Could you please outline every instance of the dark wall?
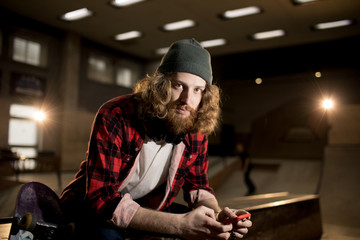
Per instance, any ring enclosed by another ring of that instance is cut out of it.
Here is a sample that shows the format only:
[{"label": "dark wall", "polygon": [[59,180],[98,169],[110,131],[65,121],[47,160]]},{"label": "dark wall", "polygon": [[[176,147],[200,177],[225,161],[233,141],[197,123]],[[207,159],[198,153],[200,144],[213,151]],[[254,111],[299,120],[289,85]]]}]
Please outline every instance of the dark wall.
[{"label": "dark wall", "polygon": [[[326,124],[319,127],[324,131],[321,135],[314,135],[315,139],[302,139],[310,136],[298,136],[300,139],[285,139],[286,133],[290,131],[292,127],[299,126],[293,132],[302,128],[304,135],[307,130],[316,131],[309,121],[305,120],[304,116],[311,118],[315,116],[309,115],[318,111],[322,114],[321,103],[324,97],[332,97],[336,104],[360,104],[360,85],[359,77],[360,71],[360,61],[356,60],[360,54],[360,36],[350,38],[323,43],[319,43],[294,47],[231,55],[214,59],[214,75],[222,90],[223,110],[223,124],[233,126],[236,136],[242,136],[246,139],[251,135],[249,144],[253,155],[260,157],[293,158],[321,158],[323,154],[323,148],[326,143]],[[300,101],[307,106],[308,115],[299,106]],[[254,81],[258,76],[263,79],[262,85],[257,85]],[[318,70],[323,75],[319,78],[314,76]],[[217,136],[215,143],[221,144],[220,138]],[[265,128],[263,122],[267,123]],[[222,136],[221,132],[218,136]]]},{"label": "dark wall", "polygon": [[[221,154],[229,154],[234,145],[234,141],[242,139],[255,146],[253,152],[262,156],[288,156],[288,145],[279,143],[276,152],[270,153],[266,146],[270,146],[269,140],[265,140],[257,134],[264,131],[259,123],[271,116],[274,123],[273,127],[266,129],[267,139],[285,134],[287,130],[283,127],[293,123],[294,119],[288,119],[288,113],[299,117],[297,113],[288,108],[284,111],[276,111],[283,108],[284,104],[290,104],[295,99],[310,100],[309,106],[317,106],[320,98],[326,96],[332,96],[341,104],[360,104],[360,97],[359,90],[360,61],[356,60],[360,54],[360,35],[353,37],[339,40],[285,48],[235,54],[213,58],[214,82],[218,83],[223,90],[222,97],[222,122],[216,134],[210,136],[210,145],[217,146]],[[3,39],[3,51],[0,57],[0,97],[9,102],[19,102],[30,103],[28,99],[10,94],[10,80],[12,72],[18,72],[35,75],[46,79],[46,92],[44,98],[39,102],[48,104],[59,113],[62,109],[61,102],[63,95],[59,78],[61,71],[63,43],[65,32],[22,17],[16,14],[0,11],[0,21]],[[94,112],[107,100],[119,95],[131,93],[132,89],[111,85],[106,85],[90,81],[86,78],[87,55],[92,51],[98,51],[116,59],[126,58],[139,64],[145,69],[147,62],[113,50],[89,41],[82,39],[82,45],[79,87],[78,109]],[[9,36],[18,32],[39,36],[48,43],[49,51],[49,65],[44,68],[38,68],[11,61]],[[1,106],[1,110],[3,123],[8,123],[8,106]],[[303,157],[304,150],[299,147],[290,151],[293,157]],[[258,76],[264,80],[262,85],[257,85],[253,82]],[[314,78],[315,71],[319,71],[323,74],[321,78]],[[319,148],[313,151],[313,156],[318,156]],[[60,133],[56,131],[54,139],[59,139]],[[247,140],[256,138],[256,144]],[[7,125],[0,131],[7,132]],[[57,127],[62,124],[57,121]]]},{"label": "dark wall", "polygon": [[306,99],[295,99],[269,112],[264,116],[253,121],[251,142],[250,149],[251,154],[255,157],[268,158],[287,158],[292,159],[296,158],[307,159],[322,159],[325,146],[327,142],[327,132],[329,128],[325,112],[321,109],[314,110],[312,102]]},{"label": "dark wall", "polygon": [[288,47],[259,51],[248,52],[213,58],[213,62],[215,71],[215,76],[217,76],[220,83],[227,80],[232,81],[255,79],[256,77],[260,77],[264,78],[285,75],[308,72],[312,73],[316,71],[323,71],[327,69],[338,68],[360,69],[360,63],[357,59],[360,53],[360,34],[357,36],[332,41],[309,44],[297,46]]}]

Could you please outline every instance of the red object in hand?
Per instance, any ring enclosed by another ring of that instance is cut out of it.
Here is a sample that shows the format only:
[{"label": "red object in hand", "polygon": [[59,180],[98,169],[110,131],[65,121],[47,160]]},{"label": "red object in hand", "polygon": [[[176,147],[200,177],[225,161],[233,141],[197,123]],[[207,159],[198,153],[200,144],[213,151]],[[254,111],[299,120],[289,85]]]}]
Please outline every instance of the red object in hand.
[{"label": "red object in hand", "polygon": [[240,220],[251,216],[251,214],[249,213],[241,215],[240,215],[235,218],[228,219],[222,222],[222,224],[226,224],[225,225],[236,222]]}]

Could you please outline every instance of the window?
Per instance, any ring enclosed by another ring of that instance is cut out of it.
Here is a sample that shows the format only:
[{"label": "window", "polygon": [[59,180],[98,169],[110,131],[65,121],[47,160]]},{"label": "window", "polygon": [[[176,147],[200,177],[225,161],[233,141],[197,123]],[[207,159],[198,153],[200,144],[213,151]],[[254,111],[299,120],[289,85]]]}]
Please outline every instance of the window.
[{"label": "window", "polygon": [[25,105],[15,104],[10,105],[9,135],[8,133],[8,144],[13,152],[19,156],[21,160],[19,164],[20,170],[29,169],[33,169],[36,167],[36,163],[34,159],[37,157],[37,147],[39,143],[40,136],[38,127],[34,117],[38,110],[36,107]]},{"label": "window", "polygon": [[87,74],[88,78],[92,80],[97,82],[109,84],[113,84],[114,83],[113,78],[113,66],[112,61],[111,59],[106,57],[93,54],[92,53],[88,59],[88,65]]},{"label": "window", "polygon": [[131,70],[131,69],[123,67],[119,68],[118,67],[116,79],[116,84],[120,86],[126,87],[130,87],[129,88],[133,87],[133,82],[132,77],[133,79],[133,74]]},{"label": "window", "polygon": [[126,60],[122,60],[117,63],[116,82],[117,85],[123,87],[132,88],[136,85],[135,84],[139,79],[141,69],[139,65],[137,63],[130,61]]},{"label": "window", "polygon": [[133,88],[137,80],[138,82],[142,66],[138,62],[127,59],[120,59],[116,56],[112,55],[108,55],[99,53],[90,52],[88,56],[87,63],[87,77],[88,79],[99,83],[106,84],[128,88]]},{"label": "window", "polygon": [[11,118],[9,124],[9,137],[8,142],[10,146],[16,145],[19,146],[35,146],[37,143],[37,129],[36,122],[32,120],[22,119]]},{"label": "window", "polygon": [[15,61],[24,63],[29,64],[35,66],[45,66],[46,59],[45,56],[45,48],[41,43],[16,36],[13,40],[13,52],[12,59]]}]

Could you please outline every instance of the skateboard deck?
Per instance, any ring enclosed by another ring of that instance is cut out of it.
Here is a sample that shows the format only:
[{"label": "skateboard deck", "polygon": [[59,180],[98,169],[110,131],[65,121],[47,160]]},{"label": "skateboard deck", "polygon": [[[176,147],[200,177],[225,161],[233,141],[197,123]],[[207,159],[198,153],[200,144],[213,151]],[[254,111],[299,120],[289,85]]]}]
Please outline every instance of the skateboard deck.
[{"label": "skateboard deck", "polygon": [[62,212],[59,198],[56,193],[47,186],[38,182],[29,182],[22,186],[18,193],[12,224],[9,237],[9,240],[36,240],[69,239],[74,229],[74,225],[66,223],[65,218]]}]

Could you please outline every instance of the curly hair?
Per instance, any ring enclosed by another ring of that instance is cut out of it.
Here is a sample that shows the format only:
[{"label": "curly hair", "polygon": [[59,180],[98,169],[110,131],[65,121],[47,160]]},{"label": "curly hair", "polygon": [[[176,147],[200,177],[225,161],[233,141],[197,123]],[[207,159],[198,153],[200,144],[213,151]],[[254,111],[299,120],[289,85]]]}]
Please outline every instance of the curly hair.
[{"label": "curly hair", "polygon": [[[162,119],[168,115],[168,105],[171,99],[171,75],[165,75],[157,72],[150,76],[148,75],[137,83],[134,90],[138,100],[141,102],[143,114]],[[189,133],[201,133],[207,135],[211,134],[218,126],[220,119],[220,103],[221,105],[220,96],[220,91],[219,86],[206,84],[205,90],[203,94],[201,102],[197,111],[197,116],[194,124]]]}]

